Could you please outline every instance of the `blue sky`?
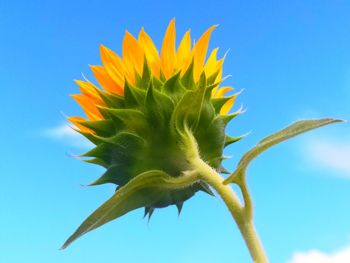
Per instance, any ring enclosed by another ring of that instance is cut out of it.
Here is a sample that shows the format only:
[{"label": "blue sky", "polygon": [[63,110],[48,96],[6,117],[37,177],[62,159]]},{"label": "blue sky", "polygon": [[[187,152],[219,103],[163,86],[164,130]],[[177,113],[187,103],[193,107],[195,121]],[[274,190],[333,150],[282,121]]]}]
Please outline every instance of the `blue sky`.
[{"label": "blue sky", "polygon": [[[99,176],[103,169],[78,161],[68,155],[82,153],[89,145],[64,129],[65,115],[76,115],[82,112],[68,95],[78,91],[72,80],[81,78],[81,74],[91,76],[88,64],[100,64],[99,47],[101,43],[119,52],[125,28],[136,35],[143,25],[159,47],[166,27],[171,18],[176,17],[177,29],[181,35],[190,27],[195,38],[211,25],[220,24],[213,34],[211,48],[219,46],[221,56],[229,49],[225,64],[225,74],[233,75],[225,82],[238,90],[245,89],[237,102],[238,108],[242,103],[248,111],[232,122],[228,133],[238,135],[252,131],[247,138],[229,148],[227,154],[233,156],[226,164],[232,170],[241,155],[264,136],[298,119],[326,117],[349,119],[350,113],[350,5],[349,1],[150,1],[11,1],[1,0],[0,5],[0,101],[3,109],[1,134],[2,144],[0,155],[0,262],[12,263],[27,262],[146,262],[190,263],[197,262],[250,262],[248,253],[234,223],[220,200],[199,194],[185,204],[182,215],[178,219],[175,207],[157,211],[149,224],[142,219],[143,211],[135,211],[85,236],[64,251],[57,250],[79,223],[113,193],[113,186],[81,187]],[[318,263],[317,258],[324,257],[331,262],[349,262],[350,240],[350,126],[345,123],[332,126],[305,135],[272,149],[255,161],[249,170],[249,184],[255,205],[255,221],[271,262]]]}]

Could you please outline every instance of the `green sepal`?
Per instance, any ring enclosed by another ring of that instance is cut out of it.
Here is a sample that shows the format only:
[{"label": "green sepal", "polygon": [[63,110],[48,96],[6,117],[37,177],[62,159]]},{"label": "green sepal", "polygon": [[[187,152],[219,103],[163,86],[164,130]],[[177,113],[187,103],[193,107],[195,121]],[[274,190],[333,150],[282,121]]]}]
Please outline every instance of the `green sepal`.
[{"label": "green sepal", "polygon": [[128,177],[126,177],[122,170],[123,169],[123,165],[119,164],[116,164],[109,167],[108,168],[106,172],[98,179],[88,185],[89,186],[94,186],[107,183],[113,183],[117,185],[124,185],[126,184],[128,179],[131,179]]},{"label": "green sepal", "polygon": [[110,136],[115,133],[115,128],[113,122],[110,120],[99,120],[97,121],[87,121],[79,122],[79,124],[83,125],[83,126],[88,128],[96,133],[97,135],[102,136]]},{"label": "green sepal", "polygon": [[215,196],[215,195],[210,188],[207,183],[206,183],[202,181],[200,181],[199,184],[199,190],[208,194],[211,196]]},{"label": "green sepal", "polygon": [[148,222],[149,222],[152,216],[155,209],[152,207],[145,207],[143,219],[144,218],[147,216],[147,218]]},{"label": "green sepal", "polygon": [[148,222],[149,222],[153,214],[155,209],[154,208],[150,208],[149,212],[148,213]]},{"label": "green sepal", "polygon": [[145,103],[145,108],[146,114],[148,118],[148,124],[152,125],[156,128],[163,127],[164,125],[168,125],[170,118],[174,108],[174,104],[172,100],[166,95],[153,88],[153,84],[148,87]]},{"label": "green sepal", "polygon": [[155,202],[151,205],[155,208],[162,208],[166,207],[170,205],[173,205],[179,202],[183,202],[187,200],[193,196],[198,191],[203,191],[203,186],[199,183],[194,183],[185,188],[173,189],[165,191],[159,193],[159,197],[158,201]]},{"label": "green sepal", "polygon": [[193,91],[191,90],[187,91],[177,105],[173,113],[172,121],[179,132],[184,132],[186,126],[192,130],[196,129],[198,124],[203,103],[205,91],[205,89],[198,89]]},{"label": "green sepal", "polygon": [[104,118],[104,119],[113,121],[115,132],[116,133],[124,129],[124,125],[123,121],[116,117],[112,114],[111,115],[111,110],[117,109],[115,110],[121,110],[125,108],[112,108],[102,106],[98,106],[99,111],[100,111]]},{"label": "green sepal", "polygon": [[165,82],[167,79],[165,76],[163,71],[161,70],[160,69],[160,74],[159,79],[161,82]]},{"label": "green sepal", "polygon": [[98,158],[92,158],[94,159],[89,159],[83,160],[84,162],[98,165],[103,167],[107,169],[109,165],[110,164],[108,164],[102,160]]},{"label": "green sepal", "polygon": [[99,89],[96,89],[97,92],[100,97],[103,101],[105,103],[106,107],[113,108],[124,108],[125,106],[125,102],[124,97],[120,96],[116,94],[108,93]]},{"label": "green sepal", "polygon": [[106,109],[110,114],[121,121],[126,128],[128,130],[137,132],[139,134],[144,134],[148,129],[148,124],[145,117],[144,113],[139,110],[135,109]]},{"label": "green sepal", "polygon": [[225,124],[221,117],[217,116],[213,121],[209,123],[209,126],[205,128],[197,129],[194,135],[196,139],[199,143],[198,142],[199,151],[204,161],[210,162],[210,165],[215,168],[219,167],[221,160],[223,150],[224,146],[225,132]]},{"label": "green sepal", "polygon": [[145,97],[146,95],[146,91],[136,87],[132,87],[127,81],[125,81],[124,90],[125,103],[127,108],[137,108],[144,104]]},{"label": "green sepal", "polygon": [[225,136],[225,141],[224,145],[225,147],[232,144],[233,143],[237,142],[246,136],[244,135],[236,137],[232,137],[228,135]]},{"label": "green sepal", "polygon": [[242,109],[240,109],[235,112],[230,114],[224,115],[220,115],[220,117],[223,121],[225,124],[226,125],[233,119],[242,113]]},{"label": "green sepal", "polygon": [[104,141],[101,140],[93,134],[91,133],[85,132],[77,129],[73,129],[76,131],[81,134],[91,142],[96,145]]},{"label": "green sepal", "polygon": [[151,209],[154,209],[150,207],[144,207],[144,214],[143,218],[145,218],[149,213]]},{"label": "green sepal", "polygon": [[254,159],[263,152],[273,146],[298,135],[306,132],[329,124],[338,122],[342,122],[342,120],[326,118],[327,119],[309,120],[299,121],[267,137],[262,140],[254,147],[245,154],[244,155],[239,162],[236,169],[228,178],[224,180],[224,184],[235,183],[239,182],[245,178],[246,170],[252,160]]},{"label": "green sepal", "polygon": [[192,59],[192,61],[185,73],[181,79],[182,85],[188,89],[194,89],[196,85],[195,86],[194,75],[194,62]]},{"label": "green sepal", "polygon": [[[93,149],[86,153],[81,156],[84,157],[92,157],[97,158],[101,160],[110,165],[115,164],[122,164],[126,166],[130,166],[130,162],[137,162],[144,147],[144,140],[140,137],[134,134],[127,132],[123,132],[116,135],[112,137],[104,138],[100,138],[105,142],[99,144]],[[134,165],[131,166],[134,167]]]},{"label": "green sepal", "polygon": [[152,84],[155,89],[160,90],[161,90],[161,89],[164,84],[162,81],[154,76],[153,75],[151,82],[152,80]]},{"label": "green sepal", "polygon": [[183,85],[180,79],[180,72],[173,76],[168,80],[165,82],[161,89],[161,91],[167,95],[176,103],[181,99],[183,95],[186,91],[186,89]]},{"label": "green sepal", "polygon": [[211,93],[211,88],[207,88],[209,87],[205,88],[205,92],[201,108],[200,112],[199,123],[197,129],[206,129],[211,123],[215,117],[215,110],[211,102],[210,103],[210,98],[211,97],[207,96],[209,89],[209,93]]},{"label": "green sepal", "polygon": [[124,131],[123,131],[108,137],[103,137],[95,136],[103,142],[112,144],[122,146],[126,148],[127,146],[126,142],[129,141],[134,141],[142,145],[145,143],[145,140],[141,137],[136,134],[130,132]]},{"label": "green sepal", "polygon": [[178,212],[178,216],[180,216],[180,214],[181,214],[184,202],[180,202],[175,204],[177,208]]},{"label": "green sepal", "polygon": [[97,158],[104,161],[105,162],[110,163],[111,154],[113,153],[113,145],[104,143],[101,143],[96,146],[96,147],[89,151],[81,155],[83,157],[92,157]]},{"label": "green sepal", "polygon": [[144,58],[144,63],[143,67],[142,76],[136,81],[137,85],[135,85],[139,88],[143,89],[147,89],[151,80],[152,77],[150,68],[147,62],[147,60],[145,56]]},{"label": "green sepal", "polygon": [[133,73],[135,74],[135,86],[141,88],[140,86],[142,81],[142,78],[138,72]]},{"label": "green sepal", "polygon": [[[131,143],[132,145],[136,144],[140,146],[143,146],[145,143],[144,139],[141,137],[133,133],[124,131],[126,132],[120,132],[113,136],[100,138],[102,140],[106,143],[114,144],[123,148],[127,148],[131,147],[130,142],[133,142]],[[127,150],[131,152],[132,149],[129,149]]]},{"label": "green sepal", "polygon": [[218,172],[222,174],[231,174],[231,172],[225,168],[221,163],[220,165],[217,169]]},{"label": "green sepal", "polygon": [[207,87],[207,83],[206,76],[204,72],[205,71],[203,71],[200,76],[199,80],[197,84],[197,87],[195,88],[200,89],[205,89]]},{"label": "green sepal", "polygon": [[217,87],[218,84],[210,84],[212,85],[207,85],[205,89],[206,89],[205,96],[206,100],[210,101],[208,100],[210,100],[212,96],[212,92],[215,87]]}]

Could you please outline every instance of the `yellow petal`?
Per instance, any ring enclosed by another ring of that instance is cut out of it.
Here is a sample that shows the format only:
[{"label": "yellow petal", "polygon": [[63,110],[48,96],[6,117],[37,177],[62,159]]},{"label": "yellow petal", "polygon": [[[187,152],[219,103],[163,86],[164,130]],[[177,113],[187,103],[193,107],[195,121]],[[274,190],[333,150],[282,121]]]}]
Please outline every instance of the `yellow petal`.
[{"label": "yellow petal", "polygon": [[140,46],[143,48],[147,61],[148,62],[153,74],[157,77],[159,77],[160,73],[160,60],[158,51],[149,35],[144,31],[144,28],[142,28],[139,34],[138,39]]},{"label": "yellow petal", "polygon": [[144,60],[144,53],[142,48],[139,44],[138,42],[133,35],[132,35],[127,31],[126,31],[123,42],[122,48],[122,52],[123,60],[130,78],[132,79],[131,83],[134,84],[135,82],[134,77],[135,79],[135,73],[142,75],[143,66]]},{"label": "yellow petal", "polygon": [[218,83],[222,81],[222,80],[223,64],[225,59],[225,55],[224,57],[218,60],[216,66],[215,71],[214,69],[214,74],[219,71],[219,73],[216,78],[215,81],[215,83]]},{"label": "yellow petal", "polygon": [[90,82],[78,80],[75,80],[76,84],[78,85],[80,90],[83,94],[91,99],[95,104],[99,104],[102,105],[104,104],[97,91],[96,92],[97,87]]},{"label": "yellow petal", "polygon": [[223,57],[222,59],[218,60],[214,72],[220,71],[221,73],[221,74],[218,75],[216,79],[216,83],[217,82],[221,81],[222,78],[222,71],[224,59]]},{"label": "yellow petal", "polygon": [[124,87],[124,83],[125,67],[123,62],[119,56],[114,52],[106,47],[102,45],[100,47],[100,54],[102,62],[106,70],[109,75],[116,83],[119,87]]},{"label": "yellow petal", "polygon": [[87,116],[89,120],[99,120],[103,118],[101,114],[97,108],[93,100],[83,94],[73,94],[75,95],[71,95],[81,107]]},{"label": "yellow petal", "polygon": [[216,98],[220,98],[224,96],[227,92],[233,90],[233,88],[228,86],[224,86],[226,87],[222,87],[219,89],[218,90],[214,96]]},{"label": "yellow petal", "polygon": [[217,56],[218,48],[215,48],[211,53],[205,65],[205,73],[207,77],[209,77],[216,72],[217,72],[217,64],[218,66]]},{"label": "yellow petal", "polygon": [[194,63],[194,73],[195,81],[199,81],[198,80],[203,70],[203,67],[207,52],[210,38],[212,32],[216,26],[215,24],[214,26],[210,27],[200,38],[196,44],[195,44],[193,49]]},{"label": "yellow petal", "polygon": [[172,19],[167,28],[163,42],[161,50],[161,67],[165,77],[170,78],[174,71],[174,67],[176,66],[176,52],[175,48],[176,34],[175,23],[175,19]]},{"label": "yellow petal", "polygon": [[184,72],[186,71],[191,62],[191,56],[192,58],[191,49],[191,43],[190,30],[188,30],[185,34],[181,41],[179,46],[177,50],[177,64],[176,69],[181,71]]},{"label": "yellow petal", "polygon": [[104,67],[100,66],[90,66],[91,69],[95,77],[99,83],[106,91],[118,94],[119,95],[123,95],[123,88],[118,85],[109,75]]},{"label": "yellow petal", "polygon": [[222,108],[220,110],[220,114],[223,115],[229,114],[228,113],[232,107],[235,101],[236,96],[235,96],[231,98],[222,106]]}]

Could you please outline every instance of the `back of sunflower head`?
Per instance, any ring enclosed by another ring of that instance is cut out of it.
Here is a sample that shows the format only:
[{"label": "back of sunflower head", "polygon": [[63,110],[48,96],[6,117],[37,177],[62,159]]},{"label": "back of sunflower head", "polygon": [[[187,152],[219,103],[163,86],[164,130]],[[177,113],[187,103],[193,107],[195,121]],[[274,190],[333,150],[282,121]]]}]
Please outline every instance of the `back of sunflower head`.
[{"label": "back of sunflower head", "polygon": [[[175,20],[172,20],[167,28],[160,54],[147,33],[142,28],[137,39],[127,31],[124,38],[121,57],[102,45],[100,49],[103,66],[90,66],[100,87],[88,81],[76,81],[82,94],[71,95],[84,109],[87,119],[75,117],[68,118],[83,135],[95,144],[95,148],[83,155],[90,158],[88,162],[97,164],[106,168],[106,172],[91,185],[114,183],[120,188],[139,176],[150,171],[161,171],[172,177],[179,177],[185,172],[191,170],[191,165],[188,159],[197,154],[213,168],[219,172],[226,172],[222,165],[224,147],[238,140],[225,134],[225,128],[228,122],[240,112],[229,114],[237,94],[224,96],[227,92],[232,91],[232,87],[221,87],[223,58],[217,59],[218,49],[214,49],[206,59],[210,36],[215,26],[211,27],[201,36],[192,48],[190,31],[186,32],[177,49],[176,43]],[[143,206],[150,216],[154,209],[174,205],[181,209],[183,202],[200,190],[211,193],[207,185],[199,181],[185,188],[172,190],[153,187],[142,192],[145,198],[151,200]],[[188,140],[188,135],[195,139],[196,149],[194,154]]]}]

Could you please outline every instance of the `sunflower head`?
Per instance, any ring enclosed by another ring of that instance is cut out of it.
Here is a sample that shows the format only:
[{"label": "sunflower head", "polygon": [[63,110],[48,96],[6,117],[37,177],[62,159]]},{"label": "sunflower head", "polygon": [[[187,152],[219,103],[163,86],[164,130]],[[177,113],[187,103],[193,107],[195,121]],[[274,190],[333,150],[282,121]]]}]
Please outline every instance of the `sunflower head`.
[{"label": "sunflower head", "polygon": [[[90,185],[97,185],[105,183],[117,184],[117,191],[133,179],[149,171],[161,171],[172,177],[179,177],[186,171],[191,170],[188,150],[183,140],[184,131],[189,131],[195,139],[200,157],[216,170],[224,173],[225,169],[221,165],[224,147],[238,140],[225,134],[225,128],[228,122],[240,112],[229,113],[237,94],[224,96],[232,87],[221,87],[223,58],[217,59],[218,48],[212,50],[207,58],[207,54],[210,36],[215,26],[210,27],[192,47],[191,32],[187,31],[176,48],[175,20],[172,20],[167,28],[160,53],[149,36],[142,27],[137,39],[126,31],[122,47],[122,56],[119,56],[111,50],[101,45],[100,49],[102,66],[90,66],[99,85],[86,80],[76,81],[82,93],[71,96],[80,104],[87,118],[75,117],[69,118],[79,132],[95,144],[95,148],[83,155],[90,158],[88,162],[100,165],[106,168],[106,172]],[[146,213],[151,214],[154,209],[174,204],[181,210],[183,202],[200,190],[211,193],[206,184],[200,181],[186,188],[164,191],[160,189],[152,200],[144,205]],[[152,193],[146,191],[142,191],[145,198]]]}]

